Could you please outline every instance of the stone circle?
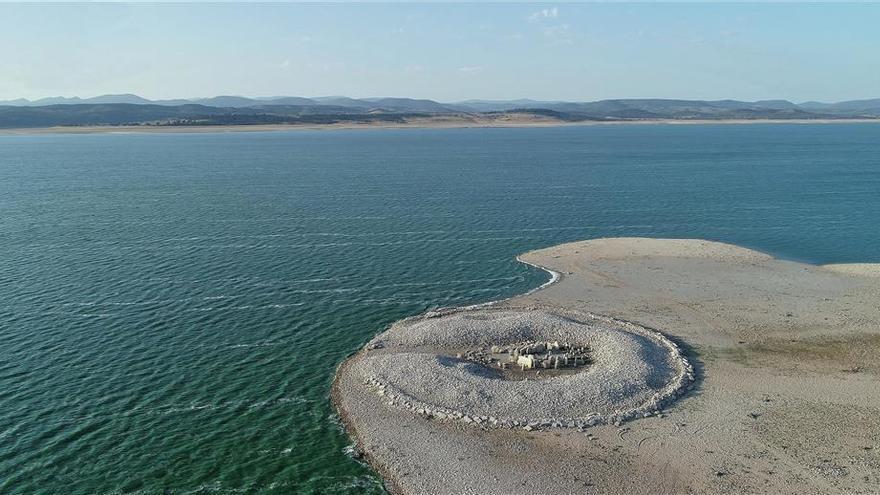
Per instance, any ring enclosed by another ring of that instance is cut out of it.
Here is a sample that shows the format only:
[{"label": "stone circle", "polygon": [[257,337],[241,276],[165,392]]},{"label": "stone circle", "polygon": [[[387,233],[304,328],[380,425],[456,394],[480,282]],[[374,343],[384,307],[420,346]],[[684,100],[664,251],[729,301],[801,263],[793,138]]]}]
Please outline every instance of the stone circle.
[{"label": "stone circle", "polygon": [[[632,323],[598,315],[551,308],[465,308],[429,314],[400,321],[368,343],[365,356],[356,365],[365,385],[372,388],[388,406],[401,408],[428,418],[459,421],[481,427],[536,429],[554,427],[582,428],[656,414],[667,404],[684,393],[694,379],[693,368],[675,344],[659,332]],[[569,372],[542,377],[528,375],[512,379],[481,360],[467,359],[474,355],[474,349],[517,349],[526,351],[562,341],[570,349],[589,349],[589,365],[573,367]]]}]

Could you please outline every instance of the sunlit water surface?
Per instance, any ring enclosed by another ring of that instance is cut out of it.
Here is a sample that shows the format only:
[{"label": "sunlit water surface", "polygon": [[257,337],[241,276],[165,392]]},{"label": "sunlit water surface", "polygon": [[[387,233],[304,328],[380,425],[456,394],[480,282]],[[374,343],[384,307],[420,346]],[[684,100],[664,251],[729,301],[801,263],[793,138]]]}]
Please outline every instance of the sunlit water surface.
[{"label": "sunlit water surface", "polygon": [[394,320],[440,306],[461,305],[516,295],[545,282],[547,274],[514,262],[517,253],[568,241],[609,236],[699,237],[741,244],[792,259],[814,262],[880,261],[880,125],[658,125],[507,129],[305,131],[268,133],[0,136],[0,493],[374,493],[382,490],[375,476],[345,453],[349,444],[327,399],[335,366]]}]

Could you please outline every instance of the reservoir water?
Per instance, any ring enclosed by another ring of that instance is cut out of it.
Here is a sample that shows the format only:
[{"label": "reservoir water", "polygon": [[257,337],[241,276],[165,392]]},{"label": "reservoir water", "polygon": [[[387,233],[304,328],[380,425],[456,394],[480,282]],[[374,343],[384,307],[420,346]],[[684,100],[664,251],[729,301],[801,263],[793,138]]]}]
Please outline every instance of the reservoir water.
[{"label": "reservoir water", "polygon": [[503,129],[427,129],[181,134],[0,135],[0,493],[381,493],[379,479],[347,454],[349,444],[327,399],[335,366],[394,320],[437,307],[488,301],[524,292],[545,282],[547,274],[514,261],[518,253],[567,241],[612,236],[697,237],[734,243],[806,262],[880,262],[880,124],[764,124],[756,125],[636,125]]}]

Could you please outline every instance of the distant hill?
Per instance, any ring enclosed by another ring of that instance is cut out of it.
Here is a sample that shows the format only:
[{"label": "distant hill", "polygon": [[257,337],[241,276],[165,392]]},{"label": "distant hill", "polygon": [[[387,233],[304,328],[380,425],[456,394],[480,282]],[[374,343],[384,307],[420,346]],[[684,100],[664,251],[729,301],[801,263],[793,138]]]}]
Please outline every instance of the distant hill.
[{"label": "distant hill", "polygon": [[320,97],[311,99],[321,104],[326,104],[370,110],[398,111],[413,112],[442,113],[447,113],[455,111],[453,107],[442,104],[432,100],[422,99],[398,98],[370,98],[358,99],[342,96],[332,96],[328,97]]},{"label": "distant hill", "polygon": [[632,119],[778,119],[818,118],[824,117],[820,113],[805,111],[788,102],[773,101],[769,103],[753,102],[744,102],[732,100],[708,101],[694,100],[642,99],[628,99],[624,100],[605,100],[587,103],[561,103],[551,104],[548,108],[560,111],[581,113],[609,118]]},{"label": "distant hill", "polygon": [[446,105],[461,111],[489,112],[498,111],[505,111],[517,109],[540,109],[538,108],[548,109],[552,106],[565,102],[542,101],[527,99],[519,99],[515,100],[467,100]]},{"label": "distant hill", "polygon": [[0,128],[27,127],[110,125],[214,125],[264,123],[307,123],[391,121],[414,117],[432,117],[453,116],[458,119],[503,119],[502,114],[516,115],[520,118],[530,115],[545,122],[610,121],[632,120],[815,119],[880,118],[880,99],[850,101],[834,103],[809,102],[797,104],[784,100],[771,100],[750,102],[734,100],[614,99],[589,102],[543,101],[525,99],[517,100],[471,100],[454,103],[441,103],[433,100],[404,98],[355,98],[336,96],[310,98],[285,96],[253,98],[229,95],[206,98],[151,101],[133,94],[118,94],[88,98],[68,97],[54,97],[31,101],[23,99],[0,102]]},{"label": "distant hill", "polygon": [[105,95],[87,99],[82,102],[84,103],[99,104],[112,104],[116,103],[135,104],[151,104],[151,101],[133,94],[121,94],[117,95]]},{"label": "distant hill", "polygon": [[324,105],[388,111],[412,111],[436,113],[446,113],[455,110],[433,100],[404,98],[374,98],[358,99],[341,96],[310,98],[290,96],[264,97],[252,98],[233,95],[224,95],[206,98],[162,100],[149,100],[133,94],[122,94],[120,95],[104,95],[90,98],[68,97],[52,97],[31,101],[24,99],[0,101],[0,105],[17,106],[34,106],[96,104],[114,103],[174,106],[190,104],[228,108],[240,108],[273,105],[288,105],[317,106]]},{"label": "distant hill", "polygon": [[732,100],[704,101],[700,100],[648,99],[618,99],[590,102],[577,102],[518,100],[505,101],[471,100],[446,105],[462,111],[507,111],[515,109],[544,109],[620,118],[816,118],[818,114],[826,117],[873,118],[880,117],[880,99],[859,100],[831,103],[809,102],[798,104],[785,100],[767,100],[751,102]]},{"label": "distant hill", "polygon": [[0,106],[0,128],[31,128],[65,126],[99,126],[144,125],[158,126],[280,124],[329,124],[343,122],[399,121],[408,117],[425,116],[429,114],[406,113],[370,114],[364,110],[326,105],[303,106],[297,105],[262,105],[240,108],[188,104],[175,106],[152,104],[116,104],[60,104],[44,106]]},{"label": "distant hill", "polygon": [[453,110],[435,101],[426,99],[394,98],[372,98],[360,100],[371,103],[374,108],[400,111],[438,113],[449,113]]},{"label": "distant hill", "polygon": [[149,104],[154,103],[147,99],[131,94],[121,94],[117,95],[103,95],[95,97],[82,99],[78,97],[51,97],[30,101],[26,99],[20,99],[9,101],[0,101],[0,105],[25,106],[71,105],[78,104],[103,104],[116,103],[139,104]]},{"label": "distant hill", "polygon": [[370,108],[374,106],[372,103],[364,100],[360,100],[344,96],[329,96],[325,97],[316,97],[311,99],[321,104],[327,104],[339,106],[353,107],[366,108]]},{"label": "distant hill", "polygon": [[855,100],[833,103],[807,102],[800,105],[800,107],[806,110],[843,115],[855,115],[875,117],[880,117],[880,99],[869,99],[865,100]]},{"label": "distant hill", "polygon": [[283,105],[299,105],[312,106],[321,104],[313,99],[301,97],[272,97],[268,98],[255,98],[260,104]]},{"label": "distant hill", "polygon": [[259,105],[265,103],[254,99],[238,96],[217,96],[215,97],[189,100],[193,103],[209,106],[234,108],[239,107],[245,107]]}]

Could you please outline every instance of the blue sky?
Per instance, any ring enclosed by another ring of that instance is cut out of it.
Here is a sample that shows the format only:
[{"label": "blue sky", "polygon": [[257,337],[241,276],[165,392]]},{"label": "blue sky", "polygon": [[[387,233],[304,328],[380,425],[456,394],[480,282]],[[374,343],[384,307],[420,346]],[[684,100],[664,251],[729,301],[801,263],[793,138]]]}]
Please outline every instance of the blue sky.
[{"label": "blue sky", "polygon": [[575,100],[645,97],[709,99],[776,99],[836,101],[880,96],[880,4],[639,4],[619,3],[597,4],[402,4],[109,4],[0,4],[0,99],[135,93],[152,99],[236,94],[251,96],[295,95],[404,96],[451,101],[472,98],[497,99],[525,98]]}]

